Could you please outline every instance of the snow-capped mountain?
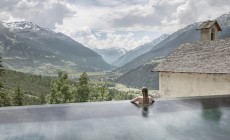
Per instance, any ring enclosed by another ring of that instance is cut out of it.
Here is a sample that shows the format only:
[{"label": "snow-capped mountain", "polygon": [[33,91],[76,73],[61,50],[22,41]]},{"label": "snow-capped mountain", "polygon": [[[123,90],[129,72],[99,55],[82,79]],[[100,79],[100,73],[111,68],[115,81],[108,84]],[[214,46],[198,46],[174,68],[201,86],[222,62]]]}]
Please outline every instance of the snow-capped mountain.
[{"label": "snow-capped mountain", "polygon": [[121,66],[131,61],[137,57],[151,50],[152,48],[165,39],[169,36],[168,34],[164,34],[159,37],[150,42],[144,44],[128,52],[124,55],[122,56],[113,63],[112,64],[116,66]]},{"label": "snow-capped mountain", "polygon": [[127,52],[127,50],[123,48],[116,48],[112,47],[114,48],[99,49],[95,48],[96,49],[92,49],[104,58],[103,59],[108,63],[111,64],[120,57],[126,54]]},{"label": "snow-capped mountain", "polygon": [[39,26],[31,22],[23,21],[19,22],[4,23],[4,22],[2,23],[4,27],[9,29],[11,31],[20,31],[25,30],[34,31],[38,31],[42,29],[45,29],[43,28],[42,28]]},{"label": "snow-capped mountain", "polygon": [[8,23],[0,22],[0,50],[3,50],[2,55],[4,59],[5,66],[12,69],[16,69],[21,71],[34,73],[39,74],[49,74],[50,71],[55,72],[59,69],[65,70],[84,71],[90,71],[107,70],[113,67],[104,61],[100,55],[79,43],[67,36],[61,33],[57,33],[45,28],[39,26],[31,22],[18,22]]}]

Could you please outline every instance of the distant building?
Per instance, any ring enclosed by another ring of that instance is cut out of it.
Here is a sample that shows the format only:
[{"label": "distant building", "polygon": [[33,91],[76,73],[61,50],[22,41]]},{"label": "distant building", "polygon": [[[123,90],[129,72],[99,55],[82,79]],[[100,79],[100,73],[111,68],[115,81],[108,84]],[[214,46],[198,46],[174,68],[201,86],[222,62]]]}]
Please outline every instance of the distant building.
[{"label": "distant building", "polygon": [[[200,27],[201,30],[201,38],[214,41],[204,41],[200,42],[188,43],[182,45],[174,52],[167,57],[162,63],[157,66],[154,70],[159,72],[159,90],[160,94],[164,97],[175,97],[194,96],[221,95],[230,94],[230,39],[220,40],[215,40],[217,37],[217,31],[221,30],[216,20],[212,25],[212,26],[205,27],[203,22]],[[215,30],[214,35],[209,34],[211,38],[206,37],[206,39],[203,34],[207,34],[207,32],[202,30],[206,29],[206,28],[210,31]],[[219,29],[216,30],[217,26]]]},{"label": "distant building", "polygon": [[197,30],[201,30],[201,36],[200,40],[202,41],[213,40],[218,39],[218,32],[221,31],[222,31],[222,30],[219,25],[217,21],[218,20],[211,21],[210,20],[203,22],[197,29]]}]

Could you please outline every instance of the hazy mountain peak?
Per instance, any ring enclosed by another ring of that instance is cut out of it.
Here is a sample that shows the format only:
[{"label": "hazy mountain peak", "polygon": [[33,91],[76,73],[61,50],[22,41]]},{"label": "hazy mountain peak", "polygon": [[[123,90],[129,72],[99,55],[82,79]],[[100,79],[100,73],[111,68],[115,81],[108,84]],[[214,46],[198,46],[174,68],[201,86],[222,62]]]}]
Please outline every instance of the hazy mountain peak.
[{"label": "hazy mountain peak", "polygon": [[108,48],[107,50],[120,52],[122,55],[126,54],[128,51],[127,50],[123,48],[111,47],[112,48]]},{"label": "hazy mountain peak", "polygon": [[105,61],[111,64],[112,63],[120,57],[124,55],[128,52],[127,50],[123,48],[112,47],[110,48],[99,49],[97,48],[93,49],[93,50],[102,56]]}]

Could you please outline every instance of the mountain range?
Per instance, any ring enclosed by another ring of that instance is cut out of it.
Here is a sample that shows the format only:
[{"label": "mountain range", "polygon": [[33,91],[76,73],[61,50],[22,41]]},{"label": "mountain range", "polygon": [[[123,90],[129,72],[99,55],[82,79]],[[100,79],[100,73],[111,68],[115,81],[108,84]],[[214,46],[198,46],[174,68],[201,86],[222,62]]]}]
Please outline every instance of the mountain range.
[{"label": "mountain range", "polygon": [[150,42],[144,44],[139,46],[136,48],[128,52],[124,55],[122,56],[113,63],[112,64],[116,66],[120,66],[119,67],[124,65],[129,62],[141,55],[151,50],[152,48],[165,39],[169,36],[168,34],[164,34],[159,37]]},{"label": "mountain range", "polygon": [[[199,23],[194,23],[184,28],[177,31],[170,35],[159,43],[153,46],[151,50],[137,57],[128,63],[120,67],[113,71],[116,71],[124,74],[119,77],[116,82],[119,82],[124,84],[128,86],[138,87],[138,88],[142,87],[140,83],[151,83],[151,88],[157,89],[159,87],[154,83],[158,83],[158,76],[153,76],[154,75],[158,75],[157,73],[153,73],[149,72],[157,65],[155,65],[157,61],[163,59],[169,54],[178,48],[181,44],[186,43],[198,41],[200,40],[200,31],[196,31],[197,27],[201,24],[201,22]],[[229,38],[230,36],[230,12],[225,14],[224,14],[217,18],[217,20],[220,25],[223,31],[219,33],[219,38]],[[141,77],[137,76],[142,74],[141,73],[145,73],[145,76]],[[152,67],[148,66],[152,64]],[[152,78],[150,77],[154,77],[154,81]],[[139,83],[135,82],[139,80]]]},{"label": "mountain range", "polygon": [[[136,68],[144,64],[149,63],[155,59],[163,58],[165,57],[176,49],[182,44],[184,43],[188,43],[198,41],[200,40],[200,32],[196,30],[197,28],[201,23],[202,22],[198,22],[191,24],[173,33],[163,40],[157,44],[153,45],[151,50],[131,60],[131,61],[124,65],[118,68],[117,71],[124,73]],[[230,37],[230,12],[229,12],[217,18],[217,20],[220,25],[222,29],[222,32],[219,33],[219,38],[225,38]]]},{"label": "mountain range", "polygon": [[95,71],[108,70],[114,68],[104,61],[102,57],[92,50],[86,47],[67,36],[61,33],[57,33],[45,28],[39,26],[31,22],[21,21],[23,22],[14,22],[10,23],[0,22],[0,50],[2,54],[4,60],[4,64],[6,68],[19,70],[20,71],[32,73],[49,75],[61,69],[67,71]]},{"label": "mountain range", "polygon": [[[23,22],[14,22],[10,23],[0,22],[0,51],[3,58],[4,65],[6,68],[35,74],[50,75],[54,74],[61,69],[70,73],[86,71],[89,72],[93,72],[106,70],[110,70],[116,68],[112,65],[120,66],[113,71],[122,74],[116,81],[129,86],[138,87],[146,85],[153,85],[153,88],[157,88],[156,82],[158,82],[157,73],[151,73],[152,68],[156,66],[159,60],[164,59],[169,54],[179,47],[181,44],[190,42],[199,41],[200,37],[200,32],[195,29],[202,23],[194,23],[183,28],[169,35],[165,34],[151,42],[142,45],[128,52],[124,49],[111,48],[107,49],[96,49],[92,50],[88,48],[67,36],[61,33],[57,33],[48,29],[39,26],[31,22],[21,21]],[[219,35],[219,38],[225,38],[230,37],[230,12],[217,18],[222,30]]]}]

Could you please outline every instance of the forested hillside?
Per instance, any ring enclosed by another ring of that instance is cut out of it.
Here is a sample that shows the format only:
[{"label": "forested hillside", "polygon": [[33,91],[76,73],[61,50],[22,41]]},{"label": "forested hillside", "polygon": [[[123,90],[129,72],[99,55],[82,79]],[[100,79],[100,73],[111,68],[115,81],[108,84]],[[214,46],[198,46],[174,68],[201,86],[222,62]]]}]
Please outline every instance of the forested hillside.
[{"label": "forested hillside", "polygon": [[19,72],[18,72],[11,70],[5,70],[4,74],[2,78],[2,81],[6,90],[13,91],[19,84],[21,91],[26,92],[24,93],[32,95],[34,96],[38,96],[41,94],[48,94],[50,90],[50,85],[52,78],[52,77],[43,76],[39,75],[35,75]]},{"label": "forested hillside", "polygon": [[151,72],[153,68],[157,66],[159,64],[158,62],[154,62],[154,63],[142,65],[137,68],[130,71],[126,73],[117,79],[116,82],[118,82],[131,87],[140,88],[144,86],[148,87],[150,89],[158,89],[159,87],[159,76],[157,72]]},{"label": "forested hillside", "polygon": [[10,70],[4,70],[1,77],[0,78],[2,84],[0,100],[0,106],[24,105],[29,105],[42,104],[46,103],[46,96],[49,94],[50,90],[50,85],[52,78],[39,75],[35,75],[27,74]]},{"label": "forested hillside", "polygon": [[53,77],[50,77],[38,75],[34,75],[26,73],[18,72],[10,70],[3,70],[0,74],[1,74],[0,83],[1,87],[0,92],[0,106],[21,106],[25,105],[46,104],[52,104],[69,103],[97,101],[104,101],[132,99],[134,97],[134,93],[125,92],[117,90],[118,89],[108,88],[108,84],[105,82],[92,82],[86,72],[82,73],[79,78],[74,79],[70,80],[67,74],[63,72],[59,72],[57,76]]}]

